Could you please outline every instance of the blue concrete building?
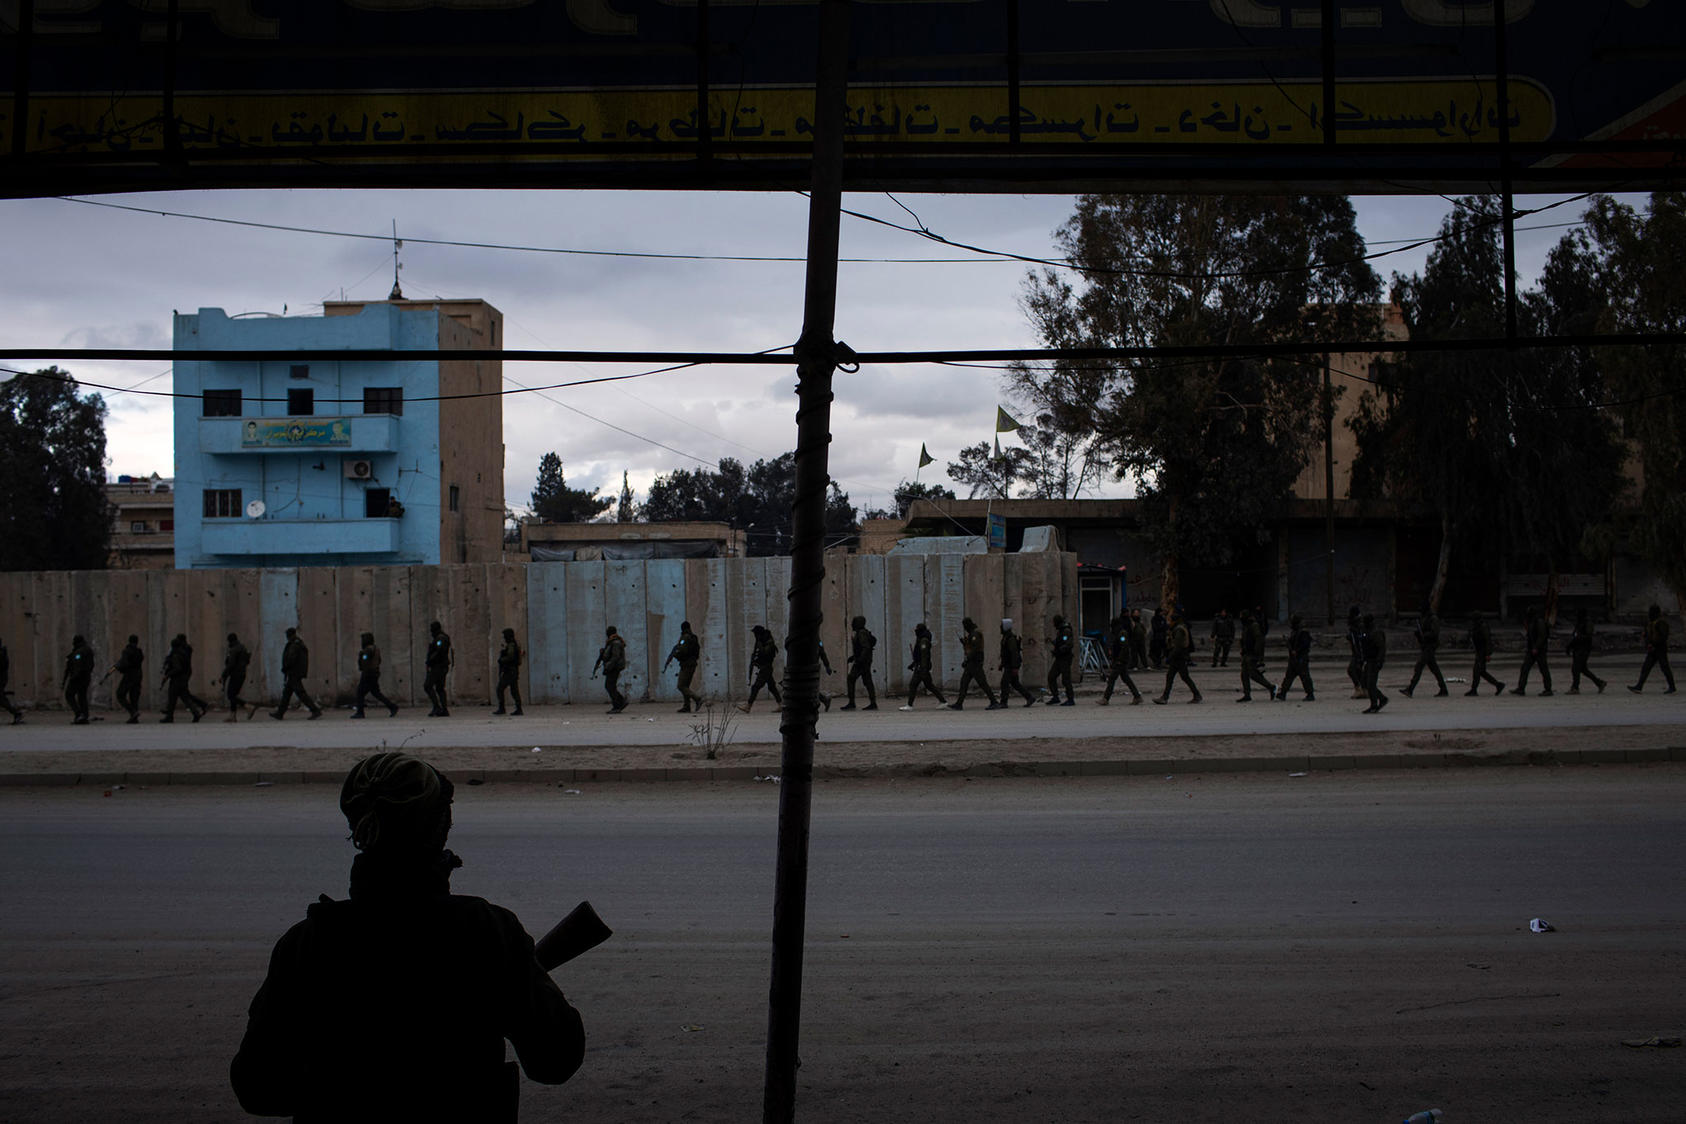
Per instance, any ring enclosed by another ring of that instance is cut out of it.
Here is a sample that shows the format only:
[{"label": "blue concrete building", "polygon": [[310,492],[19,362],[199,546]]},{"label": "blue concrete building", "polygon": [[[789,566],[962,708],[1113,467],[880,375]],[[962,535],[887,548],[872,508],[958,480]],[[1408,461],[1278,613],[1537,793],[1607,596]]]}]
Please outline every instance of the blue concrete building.
[{"label": "blue concrete building", "polygon": [[[486,562],[501,558],[503,502],[501,363],[495,360],[294,361],[285,358],[180,360],[174,365],[175,557],[177,568]],[[321,317],[231,317],[215,307],[173,318],[176,350],[430,350],[501,348],[501,313],[481,300],[397,301],[328,303]]]}]

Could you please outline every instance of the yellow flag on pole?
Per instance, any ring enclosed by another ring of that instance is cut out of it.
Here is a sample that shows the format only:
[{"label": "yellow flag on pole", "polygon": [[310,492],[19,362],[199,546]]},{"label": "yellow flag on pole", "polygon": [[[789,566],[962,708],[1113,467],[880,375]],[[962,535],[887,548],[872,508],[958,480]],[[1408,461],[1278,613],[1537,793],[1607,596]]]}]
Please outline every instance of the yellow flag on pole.
[{"label": "yellow flag on pole", "polygon": [[935,459],[930,456],[924,443],[922,443],[921,450],[919,458],[918,467],[922,468],[933,463]]},{"label": "yellow flag on pole", "polygon": [[997,433],[1012,431],[1016,431],[1022,428],[1021,424],[1009,415],[1003,408],[998,405],[996,428]]}]

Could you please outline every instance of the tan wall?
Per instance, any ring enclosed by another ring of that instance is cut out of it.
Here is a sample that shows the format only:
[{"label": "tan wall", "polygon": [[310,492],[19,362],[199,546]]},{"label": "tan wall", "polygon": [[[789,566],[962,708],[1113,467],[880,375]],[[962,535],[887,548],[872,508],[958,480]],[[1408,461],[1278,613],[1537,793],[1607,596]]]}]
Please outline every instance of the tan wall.
[{"label": "tan wall", "polygon": [[[161,665],[171,636],[184,631],[194,649],[193,692],[216,706],[226,634],[236,632],[254,655],[243,697],[272,704],[280,689],[279,657],[286,627],[295,627],[311,652],[307,687],[322,705],[350,704],[361,632],[372,631],[383,654],[382,690],[402,705],[421,699],[422,658],[430,621],[437,619],[452,637],[455,661],[448,685],[451,699],[463,705],[485,705],[494,692],[501,628],[513,627],[527,655],[522,671],[522,693],[531,702],[602,702],[602,684],[589,676],[606,624],[615,624],[627,640],[630,671],[622,684],[636,701],[677,701],[674,669],[661,667],[684,617],[703,640],[702,688],[710,697],[738,700],[746,693],[752,628],[763,623],[782,639],[787,629],[788,558],[379,567],[0,573],[0,633],[11,659],[10,693],[19,706],[61,708],[60,677],[73,634],[87,637],[103,674],[133,632],[146,655],[141,704],[151,711],[162,706]],[[879,638],[873,675],[881,694],[906,691],[905,655],[914,624],[924,619],[937,636],[939,673],[946,685],[958,681],[960,616],[972,616],[993,642],[999,617],[1014,616],[1025,642],[1027,684],[1045,676],[1048,622],[1056,611],[1074,617],[1077,606],[1076,556],[1045,553],[938,558],[829,555],[823,593],[822,637],[835,672],[821,680],[827,692],[843,688],[850,616],[864,614]],[[105,679],[91,692],[94,707],[111,708],[115,679]]]}]

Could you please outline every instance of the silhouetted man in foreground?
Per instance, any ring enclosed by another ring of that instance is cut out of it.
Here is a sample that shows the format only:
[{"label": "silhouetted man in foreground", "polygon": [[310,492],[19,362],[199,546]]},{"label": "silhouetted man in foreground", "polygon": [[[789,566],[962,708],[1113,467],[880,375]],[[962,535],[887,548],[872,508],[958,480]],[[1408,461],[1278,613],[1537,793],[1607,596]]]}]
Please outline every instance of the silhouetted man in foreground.
[{"label": "silhouetted man in foreground", "polygon": [[251,1003],[247,1030],[231,1067],[231,1082],[242,1107],[255,1115],[294,1116],[301,1121],[516,1121],[518,1078],[504,1058],[507,1038],[530,1079],[558,1085],[573,1075],[583,1060],[584,1034],[580,1017],[535,958],[534,943],[513,913],[477,897],[451,895],[448,879],[461,860],[444,847],[451,827],[452,783],[427,763],[401,753],[381,753],[362,760],[347,777],[339,801],[359,853],[352,862],[349,901],[320,900],[277,942],[266,979]]}]

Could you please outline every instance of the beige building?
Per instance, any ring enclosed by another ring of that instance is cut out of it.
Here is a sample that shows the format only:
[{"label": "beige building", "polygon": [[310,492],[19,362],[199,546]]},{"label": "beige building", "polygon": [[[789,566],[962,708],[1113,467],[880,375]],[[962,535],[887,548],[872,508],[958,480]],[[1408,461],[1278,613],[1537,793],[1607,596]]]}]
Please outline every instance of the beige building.
[{"label": "beige building", "polygon": [[[497,561],[503,555],[504,451],[502,424],[502,359],[442,360],[438,365],[440,488],[439,560],[444,563]],[[325,317],[355,315],[369,304],[389,304],[405,310],[433,310],[440,314],[437,345],[440,350],[502,349],[503,313],[483,299],[398,299],[377,302],[329,301],[322,306]]]},{"label": "beige building", "polygon": [[155,473],[148,477],[119,476],[118,480],[105,484],[105,494],[112,511],[111,531],[107,564],[110,569],[171,569],[174,565],[174,507],[173,480],[162,478]]},{"label": "beige building", "polygon": [[734,558],[747,556],[747,533],[720,522],[689,521],[685,522],[624,523],[612,522],[560,523],[523,522],[520,528],[520,548],[527,561],[635,560],[673,558]]}]

